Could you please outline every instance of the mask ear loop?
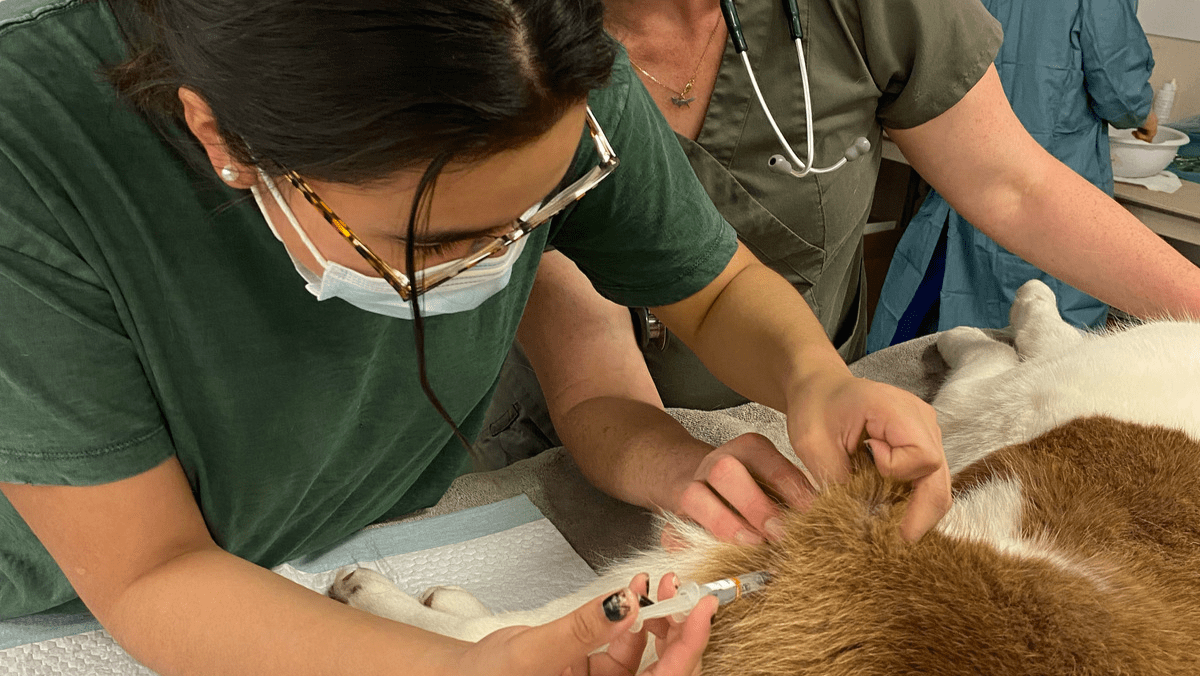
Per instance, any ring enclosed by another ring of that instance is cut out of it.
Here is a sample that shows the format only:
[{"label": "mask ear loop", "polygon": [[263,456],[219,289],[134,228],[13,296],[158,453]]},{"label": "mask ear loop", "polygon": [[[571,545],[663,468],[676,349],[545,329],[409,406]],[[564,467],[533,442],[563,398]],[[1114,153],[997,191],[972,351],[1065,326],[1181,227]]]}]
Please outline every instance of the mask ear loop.
[{"label": "mask ear loop", "polygon": [[256,167],[260,180],[267,188],[279,208],[302,242],[324,271],[328,266],[328,261],[319,251],[299,223],[293,211],[284,199],[275,182],[260,168]]},{"label": "mask ear loop", "polygon": [[[434,393],[428,380],[425,359],[425,344],[424,321],[420,308],[419,297],[413,284],[409,297],[413,318],[413,331],[417,360],[419,382],[428,399],[435,409],[447,423],[468,454],[472,452],[472,444],[459,429],[440,401]],[[418,184],[409,218],[405,248],[406,272],[410,280],[416,280],[415,274],[416,270],[414,239],[416,221],[431,200],[437,177],[451,157],[451,153],[447,152],[432,161]]]}]

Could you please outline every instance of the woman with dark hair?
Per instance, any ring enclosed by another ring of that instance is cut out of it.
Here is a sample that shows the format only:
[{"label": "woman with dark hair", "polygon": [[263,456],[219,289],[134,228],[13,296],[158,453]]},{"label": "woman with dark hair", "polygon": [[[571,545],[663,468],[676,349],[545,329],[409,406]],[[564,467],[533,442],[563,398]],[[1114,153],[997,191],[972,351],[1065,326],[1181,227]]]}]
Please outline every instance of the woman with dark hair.
[{"label": "woman with dark hair", "polygon": [[[431,505],[469,464],[464,442],[476,434],[548,243],[576,262],[602,292],[625,304],[648,306],[734,387],[791,415],[794,442],[820,481],[838,479],[865,429],[884,473],[917,481],[903,528],[913,538],[948,509],[949,483],[932,410],[913,396],[852,378],[802,299],[744,249],[701,189],[668,127],[603,29],[599,2],[583,0],[385,1],[245,0],[3,0],[0,20],[0,306],[0,619],[38,612],[79,597],[123,646],[159,673],[583,673],[608,673],[634,654],[629,590],[547,626],[494,635],[471,647],[365,615],[293,585],[263,568],[326,548],[368,524]],[[643,506],[678,504],[698,463],[648,448],[621,456],[622,470],[604,489]],[[656,674],[690,673],[702,649],[712,608],[705,604],[662,647]],[[809,490],[797,469],[783,462],[764,482],[797,505]],[[756,486],[759,512],[748,512],[761,528],[770,501]],[[711,515],[732,516],[729,507],[713,503]],[[610,653],[586,657],[611,639]]]}]

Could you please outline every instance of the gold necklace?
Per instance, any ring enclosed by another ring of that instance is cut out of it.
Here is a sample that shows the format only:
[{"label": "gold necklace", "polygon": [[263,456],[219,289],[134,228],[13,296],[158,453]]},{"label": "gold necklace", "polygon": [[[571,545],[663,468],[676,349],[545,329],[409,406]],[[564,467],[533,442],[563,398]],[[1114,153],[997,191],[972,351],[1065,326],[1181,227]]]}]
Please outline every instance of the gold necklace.
[{"label": "gold necklace", "polygon": [[682,90],[678,91],[660,81],[634,61],[631,55],[629,55],[630,63],[654,83],[676,95],[670,98],[671,103],[678,107],[690,107],[690,103],[696,100],[694,96],[689,97],[688,95],[694,87],[695,81],[708,49],[711,45],[722,19],[718,16],[705,46],[696,65],[694,72]]}]

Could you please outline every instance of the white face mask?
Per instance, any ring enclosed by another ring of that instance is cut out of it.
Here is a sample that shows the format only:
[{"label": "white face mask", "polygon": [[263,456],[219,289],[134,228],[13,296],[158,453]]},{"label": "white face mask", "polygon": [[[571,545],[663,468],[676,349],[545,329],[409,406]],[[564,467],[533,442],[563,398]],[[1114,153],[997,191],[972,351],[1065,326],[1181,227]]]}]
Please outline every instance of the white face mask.
[{"label": "white face mask", "polygon": [[[259,175],[276,203],[306,247],[324,270],[319,276],[302,264],[288,251],[296,270],[307,282],[306,289],[320,301],[339,298],[365,311],[402,319],[412,319],[412,308],[385,279],[365,275],[328,260],[320,253],[301,227],[293,212],[278,190],[274,182],[260,170]],[[510,280],[513,266],[523,250],[527,238],[521,238],[510,246],[502,255],[487,259],[417,297],[423,316],[447,314],[472,310],[505,288]],[[283,241],[269,215],[258,186],[252,186],[252,193],[263,216],[276,238]],[[418,272],[417,277],[435,273],[452,265],[457,261],[450,261]],[[541,204],[527,211],[522,218],[531,216]]]}]

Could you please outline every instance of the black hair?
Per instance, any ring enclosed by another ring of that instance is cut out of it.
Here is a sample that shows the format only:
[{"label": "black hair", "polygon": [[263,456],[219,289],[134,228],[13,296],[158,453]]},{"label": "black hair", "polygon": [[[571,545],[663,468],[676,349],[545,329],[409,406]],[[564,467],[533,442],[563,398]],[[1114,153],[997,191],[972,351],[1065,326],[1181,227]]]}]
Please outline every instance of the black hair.
[{"label": "black hair", "polygon": [[[365,185],[405,170],[422,170],[409,219],[405,268],[414,280],[415,259],[411,244],[419,220],[423,219],[439,173],[450,163],[467,163],[532,142],[552,127],[567,110],[607,83],[616,48],[604,30],[601,0],[108,0],[129,42],[130,58],[109,71],[110,79],[121,93],[153,118],[183,120],[178,88],[192,89],[209,104],[220,133],[234,159],[276,175],[289,170],[318,181]],[[465,446],[470,446],[430,388],[425,373],[423,320],[415,297],[412,303],[419,376],[426,395]]]}]

